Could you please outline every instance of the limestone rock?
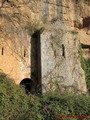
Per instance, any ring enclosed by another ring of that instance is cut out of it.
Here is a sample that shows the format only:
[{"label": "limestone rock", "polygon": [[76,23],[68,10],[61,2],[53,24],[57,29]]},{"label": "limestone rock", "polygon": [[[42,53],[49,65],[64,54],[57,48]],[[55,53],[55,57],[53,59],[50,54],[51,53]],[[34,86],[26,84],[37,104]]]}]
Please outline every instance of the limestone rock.
[{"label": "limestone rock", "polygon": [[16,84],[20,84],[21,80],[27,78],[32,78],[32,91],[37,91],[40,89],[41,92],[45,92],[49,90],[56,90],[57,87],[61,91],[68,91],[73,92],[86,93],[87,91],[84,72],[81,67],[80,58],[78,51],[79,51],[79,46],[80,42],[83,44],[90,44],[90,7],[90,0],[14,0],[6,1],[1,0],[0,3],[0,59],[0,69],[1,69],[15,79]]}]

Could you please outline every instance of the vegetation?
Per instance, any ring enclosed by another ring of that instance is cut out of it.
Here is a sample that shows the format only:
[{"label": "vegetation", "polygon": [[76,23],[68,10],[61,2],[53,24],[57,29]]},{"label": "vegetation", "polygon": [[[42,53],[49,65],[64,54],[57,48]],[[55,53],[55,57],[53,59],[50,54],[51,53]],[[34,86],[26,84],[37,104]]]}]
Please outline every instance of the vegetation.
[{"label": "vegetation", "polygon": [[90,59],[87,59],[83,58],[82,65],[84,66],[82,66],[85,72],[86,81],[89,94],[90,96]]},{"label": "vegetation", "polygon": [[[42,113],[45,120],[58,120],[60,119],[56,117],[59,116],[80,116],[85,115],[83,116],[88,116],[88,118],[86,119],[83,120],[89,120],[90,111],[89,107],[88,107],[90,103],[90,99],[89,97],[85,97],[81,95],[82,96],[77,96],[73,94],[74,95],[66,93],[62,95],[61,95],[57,93],[50,93],[48,94],[43,96],[41,100],[42,108]],[[80,118],[76,119],[77,118],[68,118],[68,120],[80,120]],[[63,120],[61,117],[60,120]]]},{"label": "vegetation", "polygon": [[90,96],[90,59],[87,60],[85,60],[86,68],[86,80],[87,86],[89,93]]},{"label": "vegetation", "polygon": [[[70,116],[77,116],[75,115],[82,116],[88,116],[88,118],[84,118],[84,120],[89,120],[90,110],[90,97],[82,96],[78,96],[70,94],[66,94],[66,93],[62,95],[58,93],[49,93],[45,94],[39,98],[39,97],[34,96],[30,94],[26,95],[24,89],[14,84],[13,80],[6,75],[7,74],[1,73],[0,74],[0,120],[60,120],[58,119],[62,120],[62,118],[58,118],[57,116],[63,116],[61,115]],[[72,118],[72,120],[80,120],[80,118]],[[68,118],[68,120],[71,120],[71,118]]]},{"label": "vegetation", "polygon": [[24,89],[19,87],[20,86],[16,86],[11,80],[8,76],[3,73],[0,73],[0,120],[38,120],[36,119],[40,120],[42,116],[39,114],[40,102],[39,103],[38,98],[32,95],[28,95],[28,96],[26,95]]},{"label": "vegetation", "polygon": [[83,69],[85,72],[85,76],[88,90],[90,96],[90,59],[85,59],[83,56],[83,52],[81,47],[80,45],[79,52],[81,61],[81,65]]}]

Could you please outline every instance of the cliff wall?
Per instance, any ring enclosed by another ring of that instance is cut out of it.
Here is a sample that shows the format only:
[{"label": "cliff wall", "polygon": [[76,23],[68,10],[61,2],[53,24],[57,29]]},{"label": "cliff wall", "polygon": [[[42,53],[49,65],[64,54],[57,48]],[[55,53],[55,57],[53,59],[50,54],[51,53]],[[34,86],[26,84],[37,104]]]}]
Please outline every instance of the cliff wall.
[{"label": "cliff wall", "polygon": [[[14,78],[16,83],[19,84],[23,78],[31,78],[33,82],[32,85],[34,89],[38,89],[42,85],[43,92],[50,90],[55,90],[58,85],[61,91],[68,90],[72,92],[76,91],[86,93],[87,91],[84,72],[81,66],[79,52],[79,43],[81,42],[82,44],[89,45],[90,32],[89,28],[90,24],[90,1],[88,0],[32,0],[11,0],[9,1],[5,0],[1,0],[0,3],[0,49],[1,53],[0,62],[0,69]],[[85,58],[90,55],[85,53]]]}]

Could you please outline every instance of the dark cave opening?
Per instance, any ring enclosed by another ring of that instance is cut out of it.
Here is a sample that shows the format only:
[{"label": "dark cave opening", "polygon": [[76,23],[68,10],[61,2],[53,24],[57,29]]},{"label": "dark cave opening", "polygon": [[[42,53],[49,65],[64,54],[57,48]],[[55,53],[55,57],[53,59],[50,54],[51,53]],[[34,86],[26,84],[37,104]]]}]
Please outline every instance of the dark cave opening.
[{"label": "dark cave opening", "polygon": [[31,79],[30,78],[27,78],[23,79],[20,83],[20,85],[24,87],[26,92],[27,93],[31,92]]},{"label": "dark cave opening", "polygon": [[74,21],[74,27],[81,29],[85,28],[89,28],[90,26],[90,17],[89,16],[84,18],[83,19],[83,23],[82,24],[77,21]]},{"label": "dark cave opening", "polygon": [[90,25],[90,17],[87,17],[83,19],[83,28],[89,27]]}]

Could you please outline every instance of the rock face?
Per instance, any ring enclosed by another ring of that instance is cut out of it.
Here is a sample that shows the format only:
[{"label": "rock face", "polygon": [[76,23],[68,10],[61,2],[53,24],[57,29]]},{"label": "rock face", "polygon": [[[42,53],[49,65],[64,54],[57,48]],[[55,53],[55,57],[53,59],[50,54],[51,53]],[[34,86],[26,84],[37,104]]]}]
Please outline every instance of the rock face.
[{"label": "rock face", "polygon": [[2,0],[0,3],[0,49],[1,53],[0,58],[0,69],[14,78],[16,84],[19,84],[23,79],[27,78],[31,78],[31,87],[32,91],[36,91],[43,92],[57,90],[57,87],[61,92],[65,91],[81,93],[86,93],[87,91],[84,72],[81,66],[79,52],[79,46],[80,42],[85,45],[90,43],[86,41],[88,41],[90,36],[89,32],[90,32],[90,0],[84,0],[80,1],[76,0],[36,0],[29,0],[9,1]]},{"label": "rock face", "polygon": [[68,31],[62,30],[57,32],[57,31],[52,30],[50,31],[44,31],[42,35],[41,36],[41,50],[42,72],[42,82],[44,87],[43,88],[44,91],[51,90],[56,90],[57,86],[62,93],[65,90],[71,92],[86,92],[86,87],[84,71],[82,70],[80,62],[79,49],[79,42],[78,33],[72,30]]}]

